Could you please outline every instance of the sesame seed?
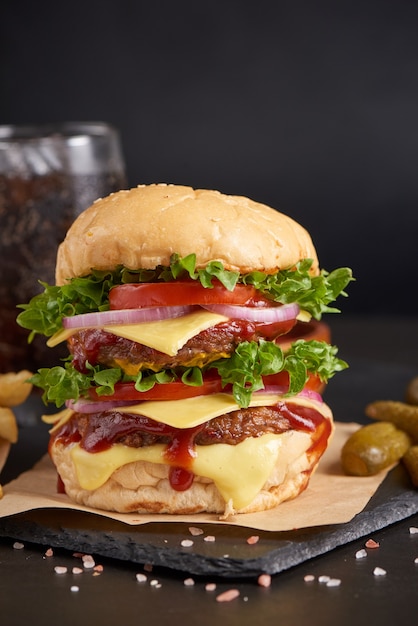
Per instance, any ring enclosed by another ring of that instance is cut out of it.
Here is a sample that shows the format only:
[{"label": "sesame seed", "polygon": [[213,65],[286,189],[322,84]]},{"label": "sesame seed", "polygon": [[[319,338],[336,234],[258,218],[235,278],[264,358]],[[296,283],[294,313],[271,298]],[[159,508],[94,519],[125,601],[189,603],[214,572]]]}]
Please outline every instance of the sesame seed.
[{"label": "sesame seed", "polygon": [[188,578],[184,580],[184,585],[187,586],[194,586],[195,582],[193,578]]},{"label": "sesame seed", "polygon": [[186,539],[181,541],[181,546],[184,547],[189,547],[193,546],[194,542],[192,540]]},{"label": "sesame seed", "polygon": [[68,570],[67,571],[67,567],[63,566],[56,566],[54,569],[55,573],[61,575],[66,574]]},{"label": "sesame seed", "polygon": [[24,544],[20,542],[17,541],[13,543],[13,548],[17,550],[23,549],[24,548]]}]

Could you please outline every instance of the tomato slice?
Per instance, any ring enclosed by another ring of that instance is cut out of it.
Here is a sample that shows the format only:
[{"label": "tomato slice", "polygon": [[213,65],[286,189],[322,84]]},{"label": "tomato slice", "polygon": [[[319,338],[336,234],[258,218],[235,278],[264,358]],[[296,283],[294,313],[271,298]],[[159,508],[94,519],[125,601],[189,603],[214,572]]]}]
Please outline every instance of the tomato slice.
[{"label": "tomato slice", "polygon": [[[140,392],[136,390],[133,382],[129,383],[116,383],[114,394],[107,396],[97,395],[96,390],[92,387],[89,392],[91,400],[98,401],[107,401],[111,402],[126,401],[171,400],[176,400],[217,393],[224,391],[230,391],[230,385],[222,387],[221,379],[216,373],[207,375],[201,386],[193,386],[185,384],[179,380],[168,383],[158,383],[152,388],[147,391]],[[269,375],[263,378],[265,385],[276,385],[282,387],[287,387],[289,383],[289,377],[287,372],[283,371],[276,374]],[[316,375],[310,375],[305,387],[305,389],[321,392],[324,386]]]},{"label": "tomato slice", "polygon": [[156,383],[153,388],[146,391],[137,391],[133,383],[117,383],[113,394],[109,396],[98,396],[94,387],[89,391],[91,400],[99,401],[134,401],[163,400],[178,400],[203,395],[218,393],[222,391],[221,377],[217,376],[211,376],[204,380],[203,384],[198,386],[193,386],[185,384],[180,380],[167,383]]},{"label": "tomato slice", "polygon": [[[263,381],[265,385],[274,385],[287,387],[289,383],[289,374],[285,371],[281,371],[281,372],[263,377]],[[308,374],[308,379],[304,387],[305,390],[318,391],[316,392],[320,393],[324,390],[325,386],[320,379],[318,375],[314,374]]]},{"label": "tomato slice", "polygon": [[110,309],[114,310],[139,308],[153,306],[166,306],[212,304],[234,304],[250,306],[257,305],[270,302],[259,294],[252,285],[237,284],[232,292],[227,289],[217,280],[211,288],[205,288],[200,282],[188,281],[177,281],[164,283],[130,283],[113,287],[109,294]]}]

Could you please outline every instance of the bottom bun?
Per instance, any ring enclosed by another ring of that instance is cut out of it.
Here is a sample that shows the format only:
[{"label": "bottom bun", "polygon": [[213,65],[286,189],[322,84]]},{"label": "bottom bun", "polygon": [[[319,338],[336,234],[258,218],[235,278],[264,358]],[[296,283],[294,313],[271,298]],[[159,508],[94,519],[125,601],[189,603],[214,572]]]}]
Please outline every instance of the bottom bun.
[{"label": "bottom bun", "polygon": [[326,429],[328,436],[332,430],[332,420],[325,419],[314,434],[294,430],[288,431],[276,436],[283,439],[276,465],[262,488],[247,506],[235,509],[232,502],[225,502],[214,482],[210,479],[195,475],[191,486],[183,491],[175,490],[170,486],[168,465],[146,461],[137,461],[126,464],[114,471],[108,480],[98,488],[91,490],[83,489],[78,482],[76,470],[72,460],[71,446],[65,446],[56,439],[50,447],[51,457],[64,484],[66,494],[75,502],[92,508],[124,513],[181,514],[216,513],[226,517],[231,514],[257,512],[273,508],[282,502],[296,497],[305,489],[324,451],[324,439],[318,432]]}]

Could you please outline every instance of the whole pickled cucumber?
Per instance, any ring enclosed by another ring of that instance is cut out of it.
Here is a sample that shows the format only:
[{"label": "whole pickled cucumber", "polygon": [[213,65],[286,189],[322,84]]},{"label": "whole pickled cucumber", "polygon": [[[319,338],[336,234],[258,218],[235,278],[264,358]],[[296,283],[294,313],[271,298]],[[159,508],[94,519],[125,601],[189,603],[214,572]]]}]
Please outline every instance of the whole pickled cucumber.
[{"label": "whole pickled cucumber", "polygon": [[414,444],[418,444],[418,406],[414,406],[400,401],[375,401],[366,406],[365,412],[367,416],[373,419],[381,421],[391,422],[398,428],[409,434]]},{"label": "whole pickled cucumber", "polygon": [[406,468],[411,479],[412,484],[416,487],[418,487],[418,444],[410,447],[403,457],[403,461]]},{"label": "whole pickled cucumber", "polygon": [[341,452],[341,462],[344,470],[348,475],[363,476],[372,476],[400,460],[404,455],[410,446],[410,438],[406,433],[396,428],[392,422],[380,422],[364,426],[352,434],[345,443]]}]

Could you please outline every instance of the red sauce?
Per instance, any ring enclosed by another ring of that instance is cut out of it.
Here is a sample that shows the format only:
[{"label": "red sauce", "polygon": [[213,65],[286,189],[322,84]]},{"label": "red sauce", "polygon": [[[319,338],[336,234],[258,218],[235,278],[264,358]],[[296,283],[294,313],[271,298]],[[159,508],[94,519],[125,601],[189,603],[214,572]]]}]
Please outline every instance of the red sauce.
[{"label": "red sauce", "polygon": [[[272,340],[287,333],[297,324],[295,319],[268,324],[236,319],[216,325],[198,334],[182,347],[187,350],[188,345],[194,346],[203,344],[208,345],[212,340],[216,343],[216,338],[220,339],[226,336],[229,342],[257,341],[261,338]],[[68,346],[73,358],[73,364],[76,369],[82,372],[86,372],[86,362],[94,365],[100,361],[103,350],[112,346],[121,356],[129,354],[132,359],[131,348],[135,343],[128,339],[123,338],[97,328],[81,330],[70,337],[68,341]],[[162,354],[148,348],[151,360],[155,359],[157,354]]]},{"label": "red sauce", "polygon": [[[104,412],[85,416],[79,414],[68,422],[56,433],[52,436],[51,441],[58,440],[65,446],[78,442],[82,448],[91,453],[99,452],[110,448],[114,442],[120,441],[122,437],[134,436],[137,432],[143,441],[137,445],[149,445],[153,443],[154,435],[167,445],[164,455],[166,463],[170,465],[170,483],[173,489],[180,491],[189,489],[193,481],[193,475],[191,468],[193,460],[196,456],[194,441],[199,431],[205,428],[205,424],[193,428],[179,429],[161,423],[144,416],[114,412]],[[318,454],[325,450],[331,430],[331,424],[315,408],[280,402],[273,409],[286,419],[289,429],[300,430],[314,433],[313,444],[307,453]],[[150,437],[149,442],[145,441],[148,435]]]}]

